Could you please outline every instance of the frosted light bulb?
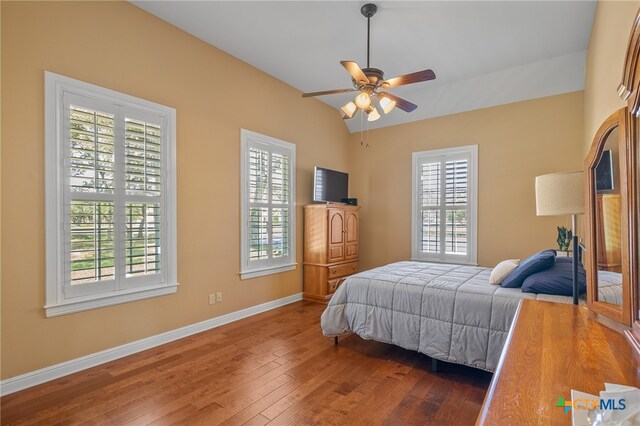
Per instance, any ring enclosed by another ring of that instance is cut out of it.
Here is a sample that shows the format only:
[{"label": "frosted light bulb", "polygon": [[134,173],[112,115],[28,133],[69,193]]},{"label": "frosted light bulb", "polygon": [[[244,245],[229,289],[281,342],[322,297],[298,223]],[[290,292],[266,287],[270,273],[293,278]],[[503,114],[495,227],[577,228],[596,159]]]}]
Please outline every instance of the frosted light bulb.
[{"label": "frosted light bulb", "polygon": [[355,103],[359,108],[364,109],[365,109],[369,107],[371,103],[370,95],[366,92],[361,92],[361,93],[357,95],[355,99]]}]

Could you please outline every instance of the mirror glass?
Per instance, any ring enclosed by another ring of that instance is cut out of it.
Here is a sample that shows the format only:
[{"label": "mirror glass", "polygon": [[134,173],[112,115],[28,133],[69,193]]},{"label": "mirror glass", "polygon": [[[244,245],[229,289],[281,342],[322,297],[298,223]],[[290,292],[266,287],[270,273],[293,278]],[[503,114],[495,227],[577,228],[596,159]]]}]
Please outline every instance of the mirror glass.
[{"label": "mirror glass", "polygon": [[597,279],[595,284],[597,288],[596,296],[598,301],[619,305],[622,305],[622,249],[621,220],[622,216],[620,168],[620,156],[618,140],[618,128],[615,128],[607,137],[596,167],[592,172],[594,176],[596,200],[595,213],[596,237],[594,246],[597,256]]}]

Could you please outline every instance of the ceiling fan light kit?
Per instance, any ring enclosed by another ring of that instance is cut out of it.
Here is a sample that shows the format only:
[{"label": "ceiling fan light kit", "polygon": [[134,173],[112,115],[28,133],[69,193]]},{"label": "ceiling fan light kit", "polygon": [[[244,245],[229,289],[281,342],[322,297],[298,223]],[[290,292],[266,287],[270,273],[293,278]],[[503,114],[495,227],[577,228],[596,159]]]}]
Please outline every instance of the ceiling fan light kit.
[{"label": "ceiling fan light kit", "polygon": [[340,109],[344,112],[344,114],[347,118],[351,118],[356,113],[358,108],[354,102],[349,102]]},{"label": "ceiling fan light kit", "polygon": [[370,106],[371,102],[371,98],[369,94],[367,92],[363,91],[362,90],[355,98],[355,104],[358,108],[362,109],[366,109]]},{"label": "ceiling fan light kit", "polygon": [[381,97],[380,101],[379,101],[382,108],[385,114],[387,114],[396,106],[396,102],[386,97]]},{"label": "ceiling fan light kit", "polygon": [[367,113],[368,115],[367,117],[367,121],[375,121],[379,119],[381,117],[379,113],[375,107],[371,108]]},{"label": "ceiling fan light kit", "polygon": [[360,110],[367,115],[367,121],[374,121],[380,118],[380,113],[376,107],[372,106],[372,102],[382,110],[386,115],[396,107],[406,112],[410,112],[416,109],[417,105],[389,93],[379,90],[436,79],[435,73],[429,69],[399,76],[388,80],[384,80],[384,72],[379,69],[370,67],[370,19],[377,11],[377,6],[371,3],[361,6],[361,13],[367,20],[367,67],[362,69],[353,61],[340,61],[352,78],[353,89],[341,89],[301,94],[305,97],[310,97],[351,92],[355,91],[359,92],[353,100],[341,107],[343,120],[353,118]]}]

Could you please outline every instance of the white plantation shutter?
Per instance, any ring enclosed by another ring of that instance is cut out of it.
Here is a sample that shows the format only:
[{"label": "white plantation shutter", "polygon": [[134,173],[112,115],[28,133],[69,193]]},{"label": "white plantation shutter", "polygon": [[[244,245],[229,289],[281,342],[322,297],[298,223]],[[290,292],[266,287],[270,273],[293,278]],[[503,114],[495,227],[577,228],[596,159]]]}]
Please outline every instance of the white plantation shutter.
[{"label": "white plantation shutter", "polygon": [[249,150],[249,188],[250,192],[249,201],[249,261],[256,261],[268,259],[269,237],[269,198],[270,164],[269,152],[251,147]]},{"label": "white plantation shutter", "polygon": [[270,214],[271,222],[271,249],[270,253],[272,258],[289,258],[289,238],[290,232],[289,219],[289,215],[291,208],[289,201],[290,194],[289,187],[290,183],[289,164],[290,154],[280,154],[274,151],[271,155],[271,210]]},{"label": "white plantation shutter", "polygon": [[115,253],[116,239],[116,191],[115,184],[116,162],[115,157],[116,109],[114,105],[91,98],[66,92],[63,96],[63,138],[62,153],[64,160],[63,175],[68,185],[63,186],[64,218],[64,269],[63,298],[68,299],[76,297],[111,292],[116,289],[115,272],[116,266]]},{"label": "white plantation shutter", "polygon": [[413,153],[414,201],[412,226],[413,244],[413,259],[428,260],[476,264],[476,227],[477,197],[476,193],[477,159],[477,145],[450,149]]},{"label": "white plantation shutter", "polygon": [[241,274],[242,278],[246,278],[293,269],[295,258],[294,240],[293,236],[295,219],[293,197],[295,185],[294,179],[295,161],[295,145],[242,129],[241,135],[242,149],[242,165],[241,169],[242,197]]},{"label": "white plantation shutter", "polygon": [[445,224],[444,252],[447,254],[467,255],[467,220],[469,207],[468,202],[468,193],[470,189],[468,182],[468,170],[469,158],[460,158],[458,159],[445,161]]},{"label": "white plantation shutter", "polygon": [[[162,131],[161,124],[134,119],[125,117],[125,168],[126,172],[125,185],[127,195],[161,196],[162,144]],[[157,121],[161,122],[162,118],[158,117]]]},{"label": "white plantation shutter", "polygon": [[440,162],[432,162],[419,165],[419,184],[420,218],[421,218],[419,243],[421,252],[430,253],[440,253],[441,241],[440,222],[441,214],[440,210],[441,194],[440,186],[441,180],[441,168]]},{"label": "white plantation shutter", "polygon": [[165,213],[162,207],[164,203],[162,177],[162,171],[166,168],[163,155],[162,142],[164,137],[164,118],[151,116],[146,119],[135,119],[126,114],[124,118],[125,136],[125,152],[124,156],[125,172],[124,180],[125,194],[125,268],[126,278],[159,276],[160,281],[163,270],[162,249],[164,243]]},{"label": "white plantation shutter", "polygon": [[[114,146],[114,114],[90,108],[83,108],[73,104],[73,98],[67,103],[69,142],[70,192],[85,192],[113,194],[114,190],[114,173],[115,169]],[[105,105],[101,109],[112,110],[111,106]],[[76,97],[75,101],[83,102],[82,98]]]},{"label": "white plantation shutter", "polygon": [[47,235],[47,316],[56,315],[173,292],[176,288],[175,239],[175,176],[169,172],[175,162],[173,155],[175,148],[175,113],[172,109],[46,72]]}]

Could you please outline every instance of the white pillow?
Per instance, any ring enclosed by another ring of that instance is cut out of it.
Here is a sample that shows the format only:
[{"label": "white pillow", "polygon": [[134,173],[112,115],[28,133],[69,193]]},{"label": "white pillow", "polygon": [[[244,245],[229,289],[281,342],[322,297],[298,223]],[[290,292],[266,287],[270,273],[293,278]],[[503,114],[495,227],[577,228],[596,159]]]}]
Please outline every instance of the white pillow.
[{"label": "white pillow", "polygon": [[515,270],[520,263],[520,259],[509,259],[498,263],[492,271],[489,279],[489,283],[495,285],[500,285],[506,278],[510,274]]}]

